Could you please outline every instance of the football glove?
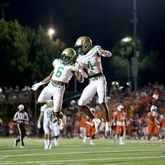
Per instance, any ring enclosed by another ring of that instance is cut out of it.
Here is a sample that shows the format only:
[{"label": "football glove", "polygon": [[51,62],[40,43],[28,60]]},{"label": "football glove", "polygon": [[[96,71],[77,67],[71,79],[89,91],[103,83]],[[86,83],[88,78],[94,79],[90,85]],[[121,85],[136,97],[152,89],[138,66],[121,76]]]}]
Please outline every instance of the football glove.
[{"label": "football glove", "polygon": [[41,82],[38,83],[36,83],[30,88],[34,91],[35,91],[42,85],[44,84]]}]

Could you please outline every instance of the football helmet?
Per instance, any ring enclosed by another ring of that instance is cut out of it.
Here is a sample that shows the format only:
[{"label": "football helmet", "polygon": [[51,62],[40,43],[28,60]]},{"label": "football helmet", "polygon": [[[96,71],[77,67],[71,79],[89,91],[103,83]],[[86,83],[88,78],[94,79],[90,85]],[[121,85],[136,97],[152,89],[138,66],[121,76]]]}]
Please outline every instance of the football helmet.
[{"label": "football helmet", "polygon": [[157,106],[153,105],[150,107],[150,111],[153,112],[157,112]]},{"label": "football helmet", "polygon": [[23,104],[19,104],[21,105],[17,105],[19,106],[17,107],[19,111],[23,111],[24,109],[24,105]]},{"label": "football helmet", "polygon": [[63,62],[63,64],[67,64],[65,65],[69,64],[73,64],[75,61],[76,55],[76,51],[72,48],[67,48],[63,50],[61,54]]},{"label": "football helmet", "polygon": [[90,108],[90,110],[94,115],[95,111],[95,108]]},{"label": "football helmet", "polygon": [[75,43],[75,47],[78,53],[80,54],[84,54],[88,52],[92,47],[92,41],[90,37],[86,36],[82,36],[78,38]]},{"label": "football helmet", "polygon": [[124,106],[120,104],[117,106],[117,111],[121,112],[124,108]]}]

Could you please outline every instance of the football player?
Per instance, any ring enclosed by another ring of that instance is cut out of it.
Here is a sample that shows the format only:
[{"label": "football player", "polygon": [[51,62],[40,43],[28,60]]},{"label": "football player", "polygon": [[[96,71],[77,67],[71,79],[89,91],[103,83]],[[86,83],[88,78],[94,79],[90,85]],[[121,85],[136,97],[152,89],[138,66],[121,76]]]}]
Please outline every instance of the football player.
[{"label": "football player", "polygon": [[104,50],[99,46],[93,46],[91,38],[87,36],[81,36],[76,40],[75,45],[75,49],[76,49],[78,53],[77,62],[80,68],[83,68],[84,73],[83,76],[89,79],[89,84],[87,85],[83,91],[81,96],[78,102],[78,104],[81,110],[85,112],[90,118],[92,118],[95,124],[97,130],[97,125],[99,125],[99,121],[94,119],[94,115],[91,112],[87,105],[92,98],[93,98],[96,93],[98,94],[98,99],[99,103],[104,111],[106,124],[106,128],[105,131],[108,132],[109,130],[109,111],[108,107],[106,103],[106,84],[107,86],[105,75],[104,77],[103,70],[101,61],[101,57],[111,57],[112,55],[111,51]]},{"label": "football player", "polygon": [[44,142],[46,151],[47,149],[51,149],[52,146],[51,141],[51,139],[52,125],[54,114],[53,108],[53,104],[52,100],[48,100],[50,101],[46,101],[48,102],[42,106],[41,105],[39,120],[38,118],[38,122],[37,126],[39,130],[41,127],[41,121],[43,124],[44,136],[45,140]]},{"label": "football player", "polygon": [[55,146],[58,146],[59,145],[59,141],[58,143],[60,135],[60,131],[63,130],[64,126],[63,120],[61,119],[57,119],[56,117],[53,121],[52,126],[52,144],[53,142]]},{"label": "football player", "polygon": [[158,110],[157,106],[153,105],[151,105],[150,109],[150,113],[149,111],[147,115],[148,123],[148,141],[149,143],[152,136],[157,136],[158,138],[159,134],[160,123],[159,120],[159,115],[157,111]]},{"label": "football player", "polygon": [[[95,145],[94,141],[95,137],[95,131],[96,133],[95,128],[95,126],[92,120],[93,119],[88,116],[86,116],[86,122],[87,136],[88,137],[90,138],[90,145]],[[95,115],[95,109],[94,108],[90,108],[91,113],[94,115]],[[84,140],[83,142],[85,142]]]},{"label": "football player", "polygon": [[119,137],[119,144],[122,144],[120,145],[124,144],[123,140],[125,136],[126,132],[126,118],[127,114],[128,113],[124,112],[124,106],[122,104],[118,104],[120,105],[117,105],[117,109],[114,113],[113,118],[113,123],[115,130],[115,134],[114,141],[116,142]]},{"label": "football player", "polygon": [[61,117],[60,113],[62,106],[63,101],[63,97],[66,85],[68,84],[73,75],[75,75],[77,79],[81,81],[81,75],[78,71],[78,69],[74,64],[74,60],[76,56],[76,51],[72,48],[67,48],[63,50],[61,54],[62,58],[60,59],[55,59],[53,62],[53,66],[54,68],[50,75],[41,81],[33,85],[32,88],[33,91],[36,91],[40,86],[48,83],[48,84],[41,92],[38,98],[37,104],[38,103],[44,104],[46,101],[51,99],[51,97],[53,97],[53,101],[55,116],[57,116],[59,118]]}]

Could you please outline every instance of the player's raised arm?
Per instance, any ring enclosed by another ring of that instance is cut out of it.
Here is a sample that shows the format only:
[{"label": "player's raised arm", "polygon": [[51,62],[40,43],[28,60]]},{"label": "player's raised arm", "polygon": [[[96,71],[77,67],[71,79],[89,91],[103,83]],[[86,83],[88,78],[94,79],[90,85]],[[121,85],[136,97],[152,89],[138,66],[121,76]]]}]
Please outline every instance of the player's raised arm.
[{"label": "player's raised arm", "polygon": [[102,49],[101,47],[98,51],[98,53],[100,56],[107,57],[111,57],[112,55],[112,53],[110,51]]},{"label": "player's raised arm", "polygon": [[34,91],[35,91],[41,86],[48,83],[50,81],[53,74],[53,70],[50,74],[41,81],[37,83],[34,84],[31,89]]}]

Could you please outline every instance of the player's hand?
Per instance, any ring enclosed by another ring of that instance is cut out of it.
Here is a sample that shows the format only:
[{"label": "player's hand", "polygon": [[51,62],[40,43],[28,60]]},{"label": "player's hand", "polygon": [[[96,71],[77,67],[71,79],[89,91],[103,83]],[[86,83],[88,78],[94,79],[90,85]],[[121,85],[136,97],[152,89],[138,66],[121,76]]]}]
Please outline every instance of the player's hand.
[{"label": "player's hand", "polygon": [[38,121],[37,126],[38,130],[39,129],[41,128],[41,124],[40,121]]},{"label": "player's hand", "polygon": [[42,82],[38,82],[40,83],[36,83],[30,88],[34,91],[36,91],[42,84]]}]

